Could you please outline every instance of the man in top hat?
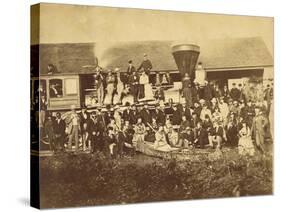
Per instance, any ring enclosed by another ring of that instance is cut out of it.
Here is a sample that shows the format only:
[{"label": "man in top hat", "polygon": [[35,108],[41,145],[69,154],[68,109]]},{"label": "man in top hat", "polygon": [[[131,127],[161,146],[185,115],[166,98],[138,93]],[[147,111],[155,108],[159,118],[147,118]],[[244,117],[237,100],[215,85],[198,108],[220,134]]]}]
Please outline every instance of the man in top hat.
[{"label": "man in top hat", "polygon": [[136,69],[133,65],[133,61],[131,60],[128,61],[127,76],[128,76],[132,74],[132,73],[136,71]]},{"label": "man in top hat", "polygon": [[138,69],[137,69],[138,71],[142,69],[143,69],[146,74],[149,75],[151,68],[152,70],[152,65],[151,61],[147,58],[147,54],[145,52],[143,59],[143,60]]},{"label": "man in top hat", "polygon": [[136,109],[136,105],[134,104],[132,104],[129,112],[129,122],[131,125],[135,125],[137,122],[137,118],[138,120],[139,115]]},{"label": "man in top hat", "polygon": [[137,102],[138,101],[139,87],[139,77],[137,73],[135,72],[137,71],[133,71],[131,75],[129,75],[128,82],[128,83],[130,87],[130,91],[134,98],[134,102]]},{"label": "man in top hat", "polygon": [[122,117],[124,121],[129,121],[130,106],[130,104],[131,103],[127,102],[125,104],[125,109],[123,110]]}]

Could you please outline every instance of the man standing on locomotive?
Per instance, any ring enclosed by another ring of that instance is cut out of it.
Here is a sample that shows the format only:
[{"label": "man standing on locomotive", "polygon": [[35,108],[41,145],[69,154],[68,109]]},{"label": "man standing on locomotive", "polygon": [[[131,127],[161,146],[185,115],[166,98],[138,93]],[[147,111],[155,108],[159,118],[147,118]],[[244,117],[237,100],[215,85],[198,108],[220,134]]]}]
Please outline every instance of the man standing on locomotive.
[{"label": "man standing on locomotive", "polygon": [[152,65],[151,61],[147,58],[147,54],[145,52],[142,63],[141,64],[137,70],[138,71],[143,69],[145,73],[149,76],[150,72],[151,68],[152,70]]}]

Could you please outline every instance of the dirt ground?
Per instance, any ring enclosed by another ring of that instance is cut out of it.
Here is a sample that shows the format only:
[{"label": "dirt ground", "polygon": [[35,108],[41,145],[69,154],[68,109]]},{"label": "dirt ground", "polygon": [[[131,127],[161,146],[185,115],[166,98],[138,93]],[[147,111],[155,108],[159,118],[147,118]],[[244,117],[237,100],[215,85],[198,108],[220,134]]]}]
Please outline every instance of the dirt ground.
[{"label": "dirt ground", "polygon": [[272,175],[272,155],[268,153],[264,155],[257,153],[253,157],[247,156],[239,156],[236,149],[224,149],[220,158],[216,158],[215,160],[211,157],[212,153],[200,156],[200,160],[194,160],[179,161],[175,159],[162,159],[148,156],[141,154],[137,154],[133,157],[125,157],[117,159],[109,159],[104,157],[102,153],[76,155],[62,154],[51,157],[44,157],[40,158],[41,198],[41,208],[68,207],[113,204],[121,204],[160,201],[231,197],[258,195],[270,195],[273,191],[272,186],[273,182]]}]

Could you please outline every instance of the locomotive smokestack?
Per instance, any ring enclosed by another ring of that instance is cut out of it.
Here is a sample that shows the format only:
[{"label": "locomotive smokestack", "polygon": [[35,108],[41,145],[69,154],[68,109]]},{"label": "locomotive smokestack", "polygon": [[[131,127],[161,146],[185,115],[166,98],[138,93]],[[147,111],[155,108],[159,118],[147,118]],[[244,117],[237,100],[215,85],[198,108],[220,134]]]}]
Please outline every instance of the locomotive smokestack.
[{"label": "locomotive smokestack", "polygon": [[180,72],[182,77],[184,77],[185,73],[188,73],[191,80],[192,81],[194,80],[195,76],[195,68],[200,52],[200,47],[196,45],[190,44],[178,44],[173,46],[172,47],[172,53],[174,57],[175,61]]}]

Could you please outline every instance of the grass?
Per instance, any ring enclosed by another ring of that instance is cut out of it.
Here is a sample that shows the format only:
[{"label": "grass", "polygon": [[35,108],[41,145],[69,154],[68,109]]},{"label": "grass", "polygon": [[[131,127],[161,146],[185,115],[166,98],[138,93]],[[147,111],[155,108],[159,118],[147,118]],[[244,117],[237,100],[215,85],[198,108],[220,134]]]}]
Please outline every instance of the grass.
[{"label": "grass", "polygon": [[93,205],[118,204],[160,201],[231,197],[236,196],[267,195],[272,194],[272,156],[257,154],[253,157],[242,157],[237,154],[237,149],[232,149],[222,153],[223,155],[220,159],[211,161],[208,156],[201,157],[200,161],[178,161],[174,159],[167,160],[154,158],[139,154],[132,158],[123,158],[114,160],[105,158],[103,154],[59,155],[52,157],[45,157],[40,159],[41,195],[41,208],[86,206]]}]

